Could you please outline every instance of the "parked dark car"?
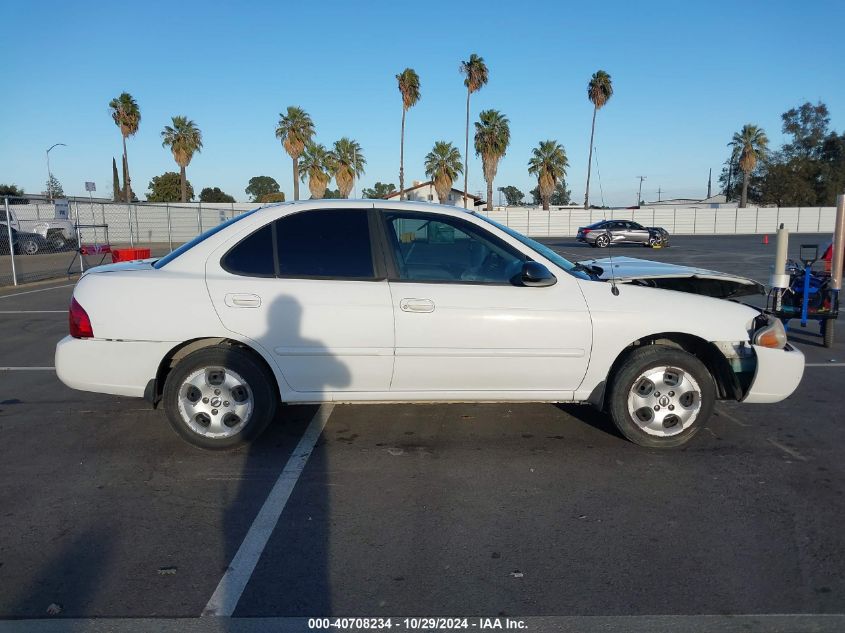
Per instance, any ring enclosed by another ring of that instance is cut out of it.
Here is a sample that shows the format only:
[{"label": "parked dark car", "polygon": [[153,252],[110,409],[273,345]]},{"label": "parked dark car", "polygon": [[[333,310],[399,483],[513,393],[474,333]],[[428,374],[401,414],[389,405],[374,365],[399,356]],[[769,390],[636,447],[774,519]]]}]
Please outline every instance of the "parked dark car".
[{"label": "parked dark car", "polygon": [[[20,254],[33,255],[39,252],[55,252],[53,245],[49,240],[36,233],[22,232],[12,228],[11,231],[13,248],[16,254]],[[0,254],[9,254],[9,246],[8,229],[6,223],[0,222]]]},{"label": "parked dark car", "polygon": [[663,227],[645,227],[633,221],[621,220],[604,220],[585,227],[579,227],[577,234],[577,241],[583,242],[593,247],[605,248],[613,244],[627,243],[638,244],[649,247],[669,247],[669,233]]}]

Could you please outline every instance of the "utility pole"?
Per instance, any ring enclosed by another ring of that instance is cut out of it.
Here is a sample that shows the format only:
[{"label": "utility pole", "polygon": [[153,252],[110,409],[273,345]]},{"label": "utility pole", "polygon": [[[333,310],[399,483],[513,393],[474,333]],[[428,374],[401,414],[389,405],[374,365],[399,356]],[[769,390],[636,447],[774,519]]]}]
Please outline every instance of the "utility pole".
[{"label": "utility pole", "polygon": [[707,192],[707,198],[709,199],[712,195],[711,191],[712,179],[712,168],[710,168],[709,171],[708,179]]},{"label": "utility pole", "polygon": [[639,207],[641,203],[642,198],[641,196],[642,186],[642,182],[648,177],[644,176],[637,176],[636,178],[640,180],[638,197],[637,200],[636,206]]},{"label": "utility pole", "polygon": [[661,200],[662,189],[659,187],[657,191],[658,195],[658,202],[662,201]]}]

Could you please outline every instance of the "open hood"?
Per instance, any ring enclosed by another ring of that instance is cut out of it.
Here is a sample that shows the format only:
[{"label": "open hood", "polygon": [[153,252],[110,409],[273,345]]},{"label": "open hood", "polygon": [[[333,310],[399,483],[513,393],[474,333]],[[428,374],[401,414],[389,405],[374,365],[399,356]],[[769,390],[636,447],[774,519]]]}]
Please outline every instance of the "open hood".
[{"label": "open hood", "polygon": [[584,266],[593,269],[603,281],[613,278],[619,283],[628,283],[697,294],[726,299],[734,297],[766,293],[763,285],[749,278],[716,271],[622,256],[609,258],[585,260],[578,262]]}]

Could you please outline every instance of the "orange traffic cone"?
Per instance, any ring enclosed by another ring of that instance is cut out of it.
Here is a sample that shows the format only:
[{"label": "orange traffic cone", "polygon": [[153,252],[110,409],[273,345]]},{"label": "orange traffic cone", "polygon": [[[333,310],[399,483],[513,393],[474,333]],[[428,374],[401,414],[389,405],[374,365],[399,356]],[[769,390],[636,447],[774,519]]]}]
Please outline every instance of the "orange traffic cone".
[{"label": "orange traffic cone", "polygon": [[764,245],[768,245],[769,243],[769,239],[767,234],[766,233],[763,237],[762,244]]}]

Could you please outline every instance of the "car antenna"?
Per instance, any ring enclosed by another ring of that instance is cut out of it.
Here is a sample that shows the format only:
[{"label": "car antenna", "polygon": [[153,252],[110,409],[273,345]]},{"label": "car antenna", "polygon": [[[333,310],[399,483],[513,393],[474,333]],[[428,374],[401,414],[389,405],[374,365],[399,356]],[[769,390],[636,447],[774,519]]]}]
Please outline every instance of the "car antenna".
[{"label": "car antenna", "polygon": [[[592,147],[594,151],[593,153],[595,161],[596,169],[601,196],[604,221],[607,221],[606,206],[604,201],[602,184],[598,160],[597,153],[597,146]],[[609,257],[611,277],[611,291],[614,296],[619,296],[619,290],[616,284],[615,274],[612,257],[612,253],[609,252]],[[608,247],[609,249],[612,245],[611,243]]]}]

